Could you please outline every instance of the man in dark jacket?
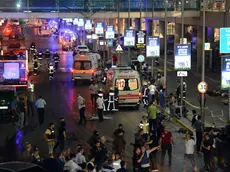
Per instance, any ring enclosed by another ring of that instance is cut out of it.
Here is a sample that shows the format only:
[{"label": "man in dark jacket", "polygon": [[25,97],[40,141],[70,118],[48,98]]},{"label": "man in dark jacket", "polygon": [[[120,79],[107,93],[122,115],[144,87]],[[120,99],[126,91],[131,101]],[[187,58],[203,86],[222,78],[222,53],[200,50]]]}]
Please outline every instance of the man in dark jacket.
[{"label": "man in dark jacket", "polygon": [[99,136],[99,132],[96,130],[94,130],[93,135],[89,138],[90,139],[86,142],[93,148],[98,140],[100,140]]},{"label": "man in dark jacket", "polygon": [[101,148],[100,141],[97,141],[94,148],[92,150],[92,154],[95,158],[95,164],[97,168],[97,172],[100,168],[101,169],[102,166],[106,157],[106,155],[103,149]]},{"label": "man in dark jacket", "polygon": [[124,132],[122,124],[119,124],[118,127],[119,128],[115,130],[113,134],[114,134],[114,139],[113,144],[115,152],[118,152],[122,154],[125,149],[125,145],[126,143],[124,139],[124,135],[125,131]]},{"label": "man in dark jacket", "polygon": [[145,145],[145,141],[143,136],[144,132],[143,129],[139,129],[138,131],[139,132],[135,134],[135,146],[137,147],[141,147]]}]

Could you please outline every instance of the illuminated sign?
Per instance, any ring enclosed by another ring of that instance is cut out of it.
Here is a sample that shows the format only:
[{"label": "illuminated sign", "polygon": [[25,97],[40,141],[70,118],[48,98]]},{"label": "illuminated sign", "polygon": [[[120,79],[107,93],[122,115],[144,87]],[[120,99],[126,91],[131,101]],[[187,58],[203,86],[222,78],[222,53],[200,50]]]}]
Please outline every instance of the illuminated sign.
[{"label": "illuminated sign", "polygon": [[204,47],[205,45],[205,50],[208,51],[210,50],[210,43],[205,43]]},{"label": "illuminated sign", "polygon": [[175,52],[174,66],[175,70],[190,70],[191,68],[191,44],[176,44],[175,47],[174,54]]},{"label": "illuminated sign", "polygon": [[223,56],[221,57],[222,61],[221,80],[221,88],[225,90],[230,89],[230,56]]},{"label": "illuminated sign", "polygon": [[80,27],[84,27],[84,19],[78,19],[78,26]]},{"label": "illuminated sign", "polygon": [[128,47],[132,47],[135,46],[135,31],[132,29],[126,29],[124,35],[124,46]]},{"label": "illuminated sign", "polygon": [[136,47],[139,48],[145,48],[146,44],[146,31],[137,31],[136,34]]},{"label": "illuminated sign", "polygon": [[92,24],[91,20],[86,20],[85,23],[85,30],[92,30]]},{"label": "illuminated sign", "polygon": [[114,27],[112,24],[111,26],[107,26],[106,28],[106,32],[105,37],[107,39],[114,39],[115,37]]},{"label": "illuminated sign", "polygon": [[149,57],[160,57],[160,40],[159,36],[147,36],[147,40],[146,51],[146,56]]},{"label": "illuminated sign", "polygon": [[220,53],[230,53],[230,28],[220,28]]},{"label": "illuminated sign", "polygon": [[102,22],[97,22],[96,25],[95,30],[95,34],[104,34],[104,23]]}]

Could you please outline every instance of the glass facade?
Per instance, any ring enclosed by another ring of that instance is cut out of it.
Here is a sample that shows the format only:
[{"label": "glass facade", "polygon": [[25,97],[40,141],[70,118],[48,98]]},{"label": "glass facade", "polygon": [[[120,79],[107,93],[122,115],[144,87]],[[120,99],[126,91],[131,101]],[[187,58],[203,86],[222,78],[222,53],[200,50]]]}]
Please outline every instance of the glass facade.
[{"label": "glass facade", "polygon": [[[56,11],[63,12],[85,12],[89,11],[96,12],[102,12],[117,11],[117,6],[118,0],[0,0],[0,12],[21,12],[25,11],[38,12],[58,12]],[[152,10],[152,0],[130,0],[130,8],[132,12],[136,12],[140,11],[140,7],[142,2],[142,10],[143,12]],[[185,10],[188,11],[200,11],[200,0],[185,0]],[[168,11],[181,11],[181,0],[167,0],[168,7]],[[154,0],[154,5],[155,11],[163,11],[165,6],[165,0]],[[120,12],[128,12],[128,0],[120,0]]]}]

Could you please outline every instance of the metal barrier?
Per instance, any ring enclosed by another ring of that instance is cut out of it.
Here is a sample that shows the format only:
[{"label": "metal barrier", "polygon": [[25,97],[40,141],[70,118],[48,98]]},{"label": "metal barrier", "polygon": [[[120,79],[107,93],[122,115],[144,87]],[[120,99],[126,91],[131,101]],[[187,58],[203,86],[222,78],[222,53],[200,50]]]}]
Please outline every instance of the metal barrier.
[{"label": "metal barrier", "polygon": [[[95,12],[104,11],[106,12],[111,11],[117,11],[117,0],[60,0],[20,0],[22,1],[16,0],[0,0],[0,12],[21,12],[25,11],[38,12],[76,12],[82,12],[91,11]],[[193,10],[198,11],[200,10],[200,0],[187,0],[185,4],[185,11],[189,11]],[[180,0],[167,0],[168,7],[168,11],[181,11],[181,5]],[[152,11],[152,0],[142,0],[142,11],[148,12]],[[136,12],[140,11],[140,0],[131,0],[130,7],[131,12]],[[165,0],[155,0],[154,5],[155,11],[160,11],[164,10],[165,6]],[[128,0],[120,0],[120,12],[128,12]]]}]

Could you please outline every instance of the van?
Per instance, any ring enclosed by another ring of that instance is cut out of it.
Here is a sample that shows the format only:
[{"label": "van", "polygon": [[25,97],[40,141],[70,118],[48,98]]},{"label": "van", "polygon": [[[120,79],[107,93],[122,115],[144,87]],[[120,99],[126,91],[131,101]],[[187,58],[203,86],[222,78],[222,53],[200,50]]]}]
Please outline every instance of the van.
[{"label": "van", "polygon": [[131,68],[132,67],[113,67],[115,68],[111,68],[107,73],[107,82],[106,86],[108,90],[111,87],[117,87],[119,91],[119,99],[118,101],[119,107],[134,107],[138,109],[141,101],[142,96],[141,93],[141,81],[139,73]]},{"label": "van", "polygon": [[98,54],[89,53],[89,54],[78,55],[74,56],[73,64],[72,69],[72,79],[73,81],[80,80],[85,80],[89,81],[93,78],[97,71],[97,70],[100,66],[100,58],[98,55]]}]

